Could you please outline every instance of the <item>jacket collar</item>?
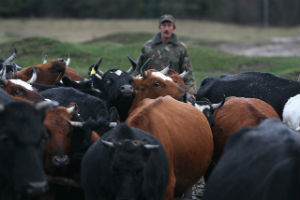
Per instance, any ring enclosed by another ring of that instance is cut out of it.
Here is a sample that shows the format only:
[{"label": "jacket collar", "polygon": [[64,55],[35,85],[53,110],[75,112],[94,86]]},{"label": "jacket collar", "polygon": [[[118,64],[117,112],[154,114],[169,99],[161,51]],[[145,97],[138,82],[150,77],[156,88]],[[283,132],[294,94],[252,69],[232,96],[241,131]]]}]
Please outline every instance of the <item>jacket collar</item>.
[{"label": "jacket collar", "polygon": [[[152,44],[154,44],[154,45],[162,43],[161,37],[161,33],[159,32],[156,34],[155,34],[152,40]],[[176,37],[176,33],[175,35],[173,32],[171,40],[167,43],[171,43],[177,45],[178,45],[178,41],[179,42],[177,35]]]}]

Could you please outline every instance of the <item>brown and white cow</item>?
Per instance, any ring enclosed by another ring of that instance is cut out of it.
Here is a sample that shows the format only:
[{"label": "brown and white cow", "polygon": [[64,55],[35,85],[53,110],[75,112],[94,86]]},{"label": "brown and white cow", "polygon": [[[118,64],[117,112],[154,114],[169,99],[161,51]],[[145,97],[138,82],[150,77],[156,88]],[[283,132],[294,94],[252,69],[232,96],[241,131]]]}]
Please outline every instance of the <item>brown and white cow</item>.
[{"label": "brown and white cow", "polygon": [[226,143],[228,139],[233,133],[246,126],[256,126],[260,124],[260,122],[267,118],[279,118],[279,116],[272,106],[265,102],[259,99],[255,98],[233,97],[227,97],[223,106],[218,109],[214,112],[215,124],[213,128],[214,142],[215,146],[214,155],[214,161],[217,162],[223,153]]},{"label": "brown and white cow", "polygon": [[134,100],[132,104],[131,110],[132,110],[137,106],[140,101],[146,98],[156,99],[157,97],[169,95],[175,99],[179,99],[181,97],[186,93],[185,89],[181,87],[170,77],[165,75],[161,72],[153,69],[151,69],[144,72],[143,72],[142,76],[134,77],[134,87],[136,91],[136,95]]},{"label": "brown and white cow", "polygon": [[[38,101],[43,101],[45,98],[41,95],[38,93],[37,89],[33,87],[28,83],[20,79],[6,79],[6,69],[4,69],[3,75],[0,79],[1,85],[2,83],[2,88],[11,96],[16,100],[20,100],[25,101],[32,104]],[[34,76],[31,78],[30,78],[29,82],[34,79],[35,79]]]},{"label": "brown and white cow", "polygon": [[211,161],[213,150],[213,142],[212,133],[208,122],[203,113],[193,106],[192,105],[180,102],[169,96],[165,96],[154,99],[147,98],[139,102],[135,109],[131,112],[126,121],[130,126],[142,129],[155,136],[163,145],[167,153],[170,168],[169,175],[169,181],[166,193],[164,199],[172,200],[174,196],[181,196],[183,192],[197,182],[206,171]]}]

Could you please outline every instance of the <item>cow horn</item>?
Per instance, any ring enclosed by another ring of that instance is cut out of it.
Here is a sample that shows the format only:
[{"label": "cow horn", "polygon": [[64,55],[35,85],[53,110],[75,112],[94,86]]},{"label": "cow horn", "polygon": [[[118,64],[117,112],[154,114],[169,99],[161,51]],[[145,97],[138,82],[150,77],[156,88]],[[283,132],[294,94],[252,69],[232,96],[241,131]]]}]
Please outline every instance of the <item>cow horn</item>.
[{"label": "cow horn", "polygon": [[171,65],[169,65],[162,70],[160,72],[165,75],[167,74],[170,68],[169,66]]},{"label": "cow horn", "polygon": [[74,114],[72,113],[77,112],[78,108],[76,103],[75,105],[71,106],[72,107],[67,108],[67,113],[70,114]]},{"label": "cow horn", "polygon": [[67,120],[69,124],[75,127],[83,127],[84,126],[84,122],[75,121]]},{"label": "cow horn", "polygon": [[155,149],[159,148],[159,145],[145,144],[144,147],[149,150]]},{"label": "cow horn", "polygon": [[5,108],[3,104],[0,104],[0,112],[4,111]]},{"label": "cow horn", "polygon": [[109,147],[115,147],[114,143],[104,140],[101,139],[101,142],[105,145]]},{"label": "cow horn", "polygon": [[225,95],[221,102],[215,104],[211,104],[212,109],[214,110],[220,107],[224,104],[225,100]]},{"label": "cow horn", "polygon": [[184,71],[179,75],[182,79],[186,78],[186,77],[188,73],[188,71]]},{"label": "cow horn", "polygon": [[47,55],[44,56],[43,64],[47,63]]},{"label": "cow horn", "polygon": [[132,58],[133,57],[127,56],[129,60],[130,61],[132,66],[131,66],[129,70],[127,70],[127,73],[132,74],[135,70],[137,66],[137,65],[136,61]]},{"label": "cow horn", "polygon": [[153,59],[150,58],[148,58],[140,68],[139,74],[140,73],[144,78],[146,75],[144,68],[149,64],[149,62]]},{"label": "cow horn", "polygon": [[113,128],[117,126],[118,124],[118,122],[110,122],[109,125],[110,128]]},{"label": "cow horn", "polygon": [[102,72],[99,68],[100,65],[102,61],[103,57],[100,57],[96,64],[94,64],[93,68],[97,73],[98,74],[101,76],[103,76],[104,72]]},{"label": "cow horn", "polygon": [[4,61],[4,63],[8,63],[13,61],[16,57],[17,51],[15,47],[14,50],[14,51],[12,55]]},{"label": "cow horn", "polygon": [[32,75],[32,76],[27,82],[27,83],[32,84],[36,81],[37,77],[36,69],[34,68],[32,68],[32,72],[33,70]]},{"label": "cow horn", "polygon": [[58,106],[59,103],[55,101],[51,101],[45,100],[47,101],[43,101],[36,104],[35,105],[36,110],[41,110],[45,108],[49,108],[53,107]]},{"label": "cow horn", "polygon": [[3,73],[1,78],[0,79],[1,82],[5,85],[9,84],[8,83],[8,80],[6,78],[6,66],[3,66]]},{"label": "cow horn", "polygon": [[70,54],[68,54],[68,57],[66,61],[66,66],[70,66],[69,65],[71,61]]}]

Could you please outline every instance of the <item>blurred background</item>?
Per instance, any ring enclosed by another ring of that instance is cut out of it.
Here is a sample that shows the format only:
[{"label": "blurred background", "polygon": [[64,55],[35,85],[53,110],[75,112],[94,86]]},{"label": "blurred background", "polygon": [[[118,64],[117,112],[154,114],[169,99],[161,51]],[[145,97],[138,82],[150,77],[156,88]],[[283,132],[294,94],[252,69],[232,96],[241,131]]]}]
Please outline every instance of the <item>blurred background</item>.
[{"label": "blurred background", "polygon": [[113,18],[120,19],[128,18],[135,19],[147,19],[156,18],[164,13],[171,13],[175,14],[177,18],[185,19],[204,20],[209,20],[241,24],[252,24],[268,26],[268,25],[283,26],[292,26],[299,25],[299,9],[300,7],[299,0],[220,0],[113,0],[63,0],[65,1],[55,0],[1,0],[0,17],[30,17],[81,18],[94,18],[109,19]]},{"label": "blurred background", "polygon": [[26,66],[40,63],[45,53],[50,58],[65,57],[70,53],[72,60],[71,65],[84,76],[87,72],[87,68],[97,60],[100,55],[104,57],[103,68],[107,69],[115,66],[127,68],[129,64],[126,55],[137,59],[144,43],[151,38],[158,30],[158,18],[163,14],[168,13],[173,14],[176,19],[176,33],[187,45],[191,56],[191,60],[198,85],[204,77],[211,75],[218,75],[222,73],[238,73],[244,71],[266,71],[275,73],[281,76],[292,78],[298,77],[300,66],[300,0],[294,0],[159,0],[20,0],[0,0],[0,58],[4,58],[11,54],[13,48],[17,48],[18,52],[17,62],[21,65]]}]

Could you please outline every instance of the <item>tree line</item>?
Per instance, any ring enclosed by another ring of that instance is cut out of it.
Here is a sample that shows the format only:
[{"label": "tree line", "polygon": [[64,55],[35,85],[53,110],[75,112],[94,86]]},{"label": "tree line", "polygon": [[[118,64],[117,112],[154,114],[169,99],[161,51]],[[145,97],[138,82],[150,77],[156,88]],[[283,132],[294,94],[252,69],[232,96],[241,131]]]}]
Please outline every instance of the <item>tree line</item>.
[{"label": "tree line", "polygon": [[62,0],[1,0],[0,13],[0,17],[47,17],[62,18],[66,17],[75,18],[99,18],[103,19],[120,18],[140,18],[138,19],[156,18],[165,13],[171,13],[177,18],[186,19],[205,20],[209,20],[233,23],[242,24],[268,25],[283,26],[292,26],[300,24],[300,0],[210,0]]}]

